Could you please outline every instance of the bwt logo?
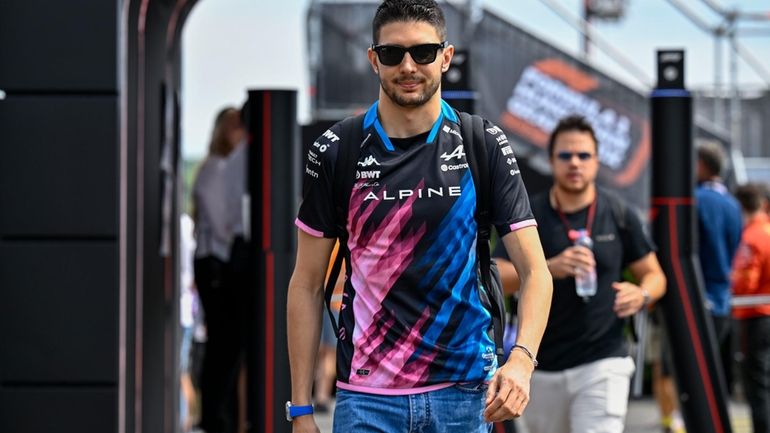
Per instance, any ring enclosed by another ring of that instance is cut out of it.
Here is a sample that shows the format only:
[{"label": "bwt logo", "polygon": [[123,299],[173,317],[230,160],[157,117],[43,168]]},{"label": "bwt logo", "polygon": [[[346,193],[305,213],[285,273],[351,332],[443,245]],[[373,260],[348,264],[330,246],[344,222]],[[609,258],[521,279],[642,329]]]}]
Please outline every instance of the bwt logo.
[{"label": "bwt logo", "polygon": [[326,130],[322,135],[324,137],[328,139],[333,143],[339,140],[339,137],[330,130]]},{"label": "bwt logo", "polygon": [[379,179],[381,171],[357,171],[356,174],[356,179]]}]

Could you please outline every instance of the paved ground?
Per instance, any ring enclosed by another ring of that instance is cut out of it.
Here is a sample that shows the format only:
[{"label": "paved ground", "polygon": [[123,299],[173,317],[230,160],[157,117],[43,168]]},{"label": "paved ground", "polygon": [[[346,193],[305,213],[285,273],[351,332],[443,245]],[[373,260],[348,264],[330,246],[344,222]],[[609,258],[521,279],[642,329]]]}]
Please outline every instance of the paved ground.
[{"label": "paved ground", "polygon": [[[655,433],[660,432],[659,425],[659,416],[657,408],[654,401],[650,398],[644,398],[639,400],[635,400],[630,403],[626,426],[625,433]],[[730,406],[731,421],[733,428],[733,433],[751,433],[751,425],[749,416],[749,410],[745,403],[732,402]],[[316,417],[317,421],[322,433],[332,433],[332,413],[324,415],[320,415]],[[523,433],[527,433],[523,426],[519,426],[519,432]]]}]

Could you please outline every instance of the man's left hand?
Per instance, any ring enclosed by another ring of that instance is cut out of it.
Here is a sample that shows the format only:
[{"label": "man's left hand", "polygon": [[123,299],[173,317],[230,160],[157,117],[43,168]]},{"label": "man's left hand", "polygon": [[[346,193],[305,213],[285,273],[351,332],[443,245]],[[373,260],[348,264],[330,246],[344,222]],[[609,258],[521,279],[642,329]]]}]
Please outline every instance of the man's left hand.
[{"label": "man's left hand", "polygon": [[534,366],[531,359],[520,350],[513,350],[510,355],[508,361],[500,368],[496,372],[490,382],[487,394],[484,416],[487,422],[500,422],[521,416],[529,401],[530,381]]},{"label": "man's left hand", "polygon": [[644,291],[638,286],[629,282],[615,282],[611,285],[616,292],[616,295],[614,305],[614,311],[618,317],[622,318],[630,316],[634,314],[644,307],[645,301]]}]

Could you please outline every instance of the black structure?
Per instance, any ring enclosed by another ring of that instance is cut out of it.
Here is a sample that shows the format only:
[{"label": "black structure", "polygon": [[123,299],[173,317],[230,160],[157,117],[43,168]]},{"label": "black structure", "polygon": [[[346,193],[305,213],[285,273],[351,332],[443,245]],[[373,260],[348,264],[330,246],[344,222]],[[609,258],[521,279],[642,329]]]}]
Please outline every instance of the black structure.
[{"label": "black structure", "polygon": [[176,330],[178,324],[173,247],[176,243],[175,198],[178,146],[179,39],[181,26],[196,0],[91,1],[81,0],[61,2],[11,0],[0,2],[0,87],[6,95],[0,106],[0,314],[0,432],[50,431],[96,433],[167,432],[175,429],[177,407]]},{"label": "black structure", "polygon": [[470,53],[466,50],[456,49],[448,69],[442,76],[442,98],[454,108],[462,112],[474,113],[476,94],[471,88],[470,67],[471,62]]},{"label": "black structure", "polygon": [[[180,31],[196,0],[134,0],[49,2],[41,0],[9,0],[0,4],[0,171],[0,432],[55,431],[65,433],[156,433],[177,431],[178,387],[177,191],[181,181],[179,154]],[[283,403],[290,394],[285,331],[285,288],[293,265],[294,219],[300,172],[289,167],[298,158],[295,92],[252,92],[253,174],[252,182],[255,274],[255,317],[249,346],[250,378],[250,431],[288,431],[289,424],[283,421]]]},{"label": "black structure", "polygon": [[300,174],[296,162],[300,159],[299,128],[296,122],[296,91],[248,91],[247,115],[250,140],[249,155],[250,227],[254,275],[255,300],[252,304],[254,323],[251,327],[247,345],[248,395],[248,432],[291,432],[291,426],[285,419],[285,403],[291,395],[285,313],[289,279],[294,266],[296,238],[295,218],[300,190]]},{"label": "black structure", "polygon": [[715,343],[713,325],[704,307],[703,293],[704,289],[697,252],[697,225],[693,194],[695,188],[692,105],[690,93],[684,88],[684,51],[658,51],[658,86],[651,95],[652,161],[652,203],[654,238],[659,248],[658,255],[668,280],[668,291],[662,302],[667,331],[672,350],[675,373],[687,430],[702,433],[729,433],[731,428],[727,410],[725,382]]}]

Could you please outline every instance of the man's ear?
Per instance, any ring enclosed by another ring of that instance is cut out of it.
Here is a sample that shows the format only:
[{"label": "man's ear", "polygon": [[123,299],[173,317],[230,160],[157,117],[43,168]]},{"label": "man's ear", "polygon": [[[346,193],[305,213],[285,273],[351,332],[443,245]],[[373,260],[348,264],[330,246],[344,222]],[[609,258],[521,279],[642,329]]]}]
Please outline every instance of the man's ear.
[{"label": "man's ear", "polygon": [[453,45],[449,45],[442,51],[442,73],[447,71],[451,65],[451,61],[453,57],[455,49]]},{"label": "man's ear", "polygon": [[379,69],[377,56],[376,52],[369,48],[367,52],[367,56],[375,74],[379,74]]}]

